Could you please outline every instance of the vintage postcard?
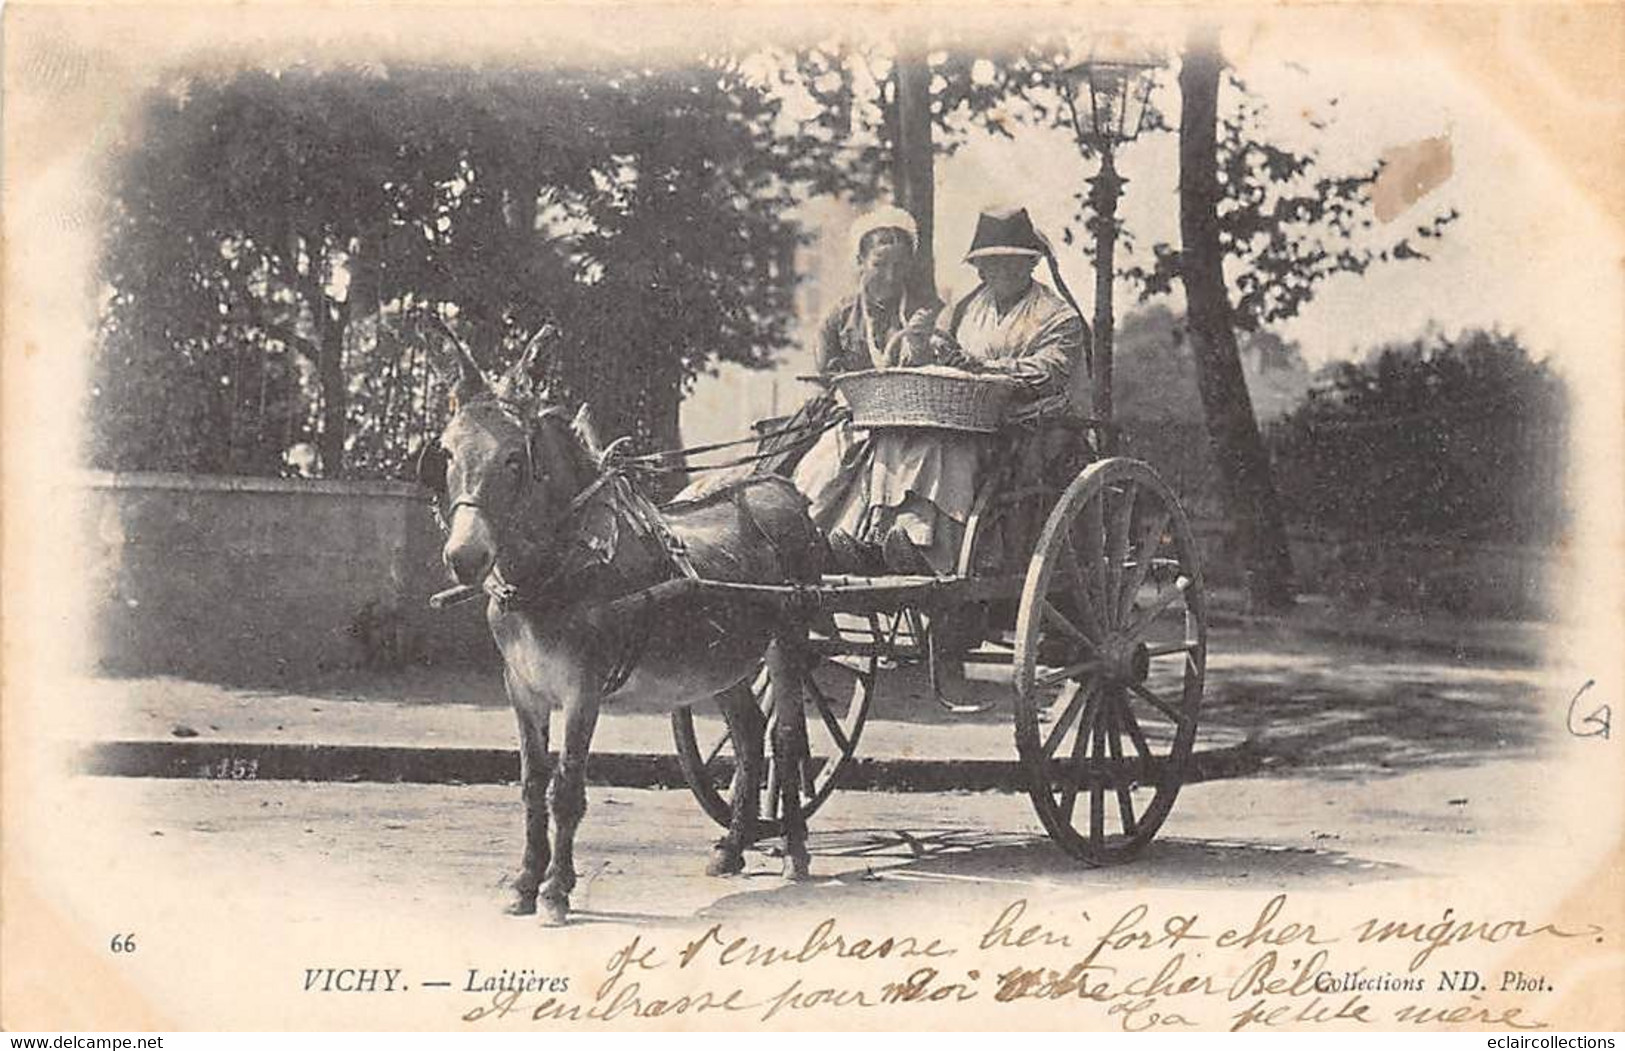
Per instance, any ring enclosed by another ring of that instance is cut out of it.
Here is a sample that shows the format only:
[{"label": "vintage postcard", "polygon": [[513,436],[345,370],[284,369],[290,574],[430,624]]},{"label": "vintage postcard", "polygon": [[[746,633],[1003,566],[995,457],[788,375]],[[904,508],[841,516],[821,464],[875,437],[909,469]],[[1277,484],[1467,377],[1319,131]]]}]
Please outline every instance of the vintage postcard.
[{"label": "vintage postcard", "polygon": [[0,1023],[10,1032],[727,1030],[1472,1031],[1515,1037],[1625,1029],[1625,693],[1625,441],[1624,7],[1570,5],[322,4],[10,4],[4,35],[3,679]]}]

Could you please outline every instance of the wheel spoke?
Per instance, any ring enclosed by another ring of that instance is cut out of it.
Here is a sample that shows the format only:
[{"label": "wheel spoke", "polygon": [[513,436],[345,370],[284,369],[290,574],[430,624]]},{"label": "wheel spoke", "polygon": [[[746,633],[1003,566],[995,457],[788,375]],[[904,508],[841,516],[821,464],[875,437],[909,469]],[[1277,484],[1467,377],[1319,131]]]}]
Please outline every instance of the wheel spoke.
[{"label": "wheel spoke", "polygon": [[708,768],[715,762],[720,755],[722,751],[732,740],[731,733],[725,730],[720,737],[716,744],[705,758],[703,765]]},{"label": "wheel spoke", "polygon": [[1147,780],[1154,757],[1143,731],[1128,704],[1124,703],[1117,711],[1120,724],[1127,733],[1140,757],[1142,769],[1142,782]]},{"label": "wheel spoke", "polygon": [[[793,756],[771,756],[778,713],[773,704],[773,683],[763,668],[746,681],[754,702],[766,717],[759,723],[766,746],[754,785],[743,785],[740,770],[742,745],[730,729],[714,736],[704,732],[712,725],[689,714],[686,720],[673,719],[678,758],[685,778],[709,818],[727,827],[736,793],[746,791],[755,802],[763,837],[782,833],[776,826],[784,808],[780,792],[795,785],[808,816],[834,791],[837,775],[856,753],[872,698],[877,657],[848,655],[820,658],[795,675],[806,699],[801,709],[809,730],[797,736],[801,741],[799,761],[792,767]],[[814,705],[824,728],[813,733],[805,705]],[[732,768],[733,778],[726,777],[724,766]],[[850,700],[843,691],[850,685]]]},{"label": "wheel spoke", "polygon": [[1076,587],[1074,593],[1080,596],[1079,604],[1083,614],[1084,626],[1081,630],[1090,637],[1096,639],[1105,638],[1105,628],[1098,611],[1093,591],[1093,577],[1084,560],[1078,555],[1069,532],[1062,535],[1062,547],[1076,579]]},{"label": "wheel spoke", "polygon": [[[1090,778],[1090,839],[1099,844],[1104,838],[1104,780],[1096,770],[1097,775]],[[1094,725],[1094,734],[1093,757],[1098,768],[1105,758],[1105,717],[1103,712],[1097,712]],[[1108,709],[1111,702],[1108,696],[1102,707]]]},{"label": "wheel spoke", "polygon": [[1135,599],[1149,572],[1153,558],[1160,544],[1162,534],[1171,519],[1171,513],[1164,507],[1144,524],[1140,537],[1140,542],[1133,569],[1128,575],[1119,596],[1118,623],[1128,623],[1133,610]]},{"label": "wheel spoke", "polygon": [[1061,612],[1053,603],[1046,599],[1042,603],[1042,611],[1045,618],[1053,623],[1065,633],[1077,641],[1089,646],[1091,651],[1095,650],[1095,643],[1088,635]]},{"label": "wheel spoke", "polygon": [[1186,642],[1156,644],[1147,646],[1146,650],[1148,657],[1153,658],[1179,653],[1187,654],[1195,652],[1199,643],[1186,641]]},{"label": "wheel spoke", "polygon": [[1103,630],[1106,624],[1107,616],[1104,598],[1101,592],[1105,584],[1103,578],[1103,521],[1104,509],[1102,500],[1091,500],[1084,507],[1079,517],[1084,529],[1084,542],[1080,562],[1083,584],[1083,592],[1089,606],[1088,617]]},{"label": "wheel spoke", "polygon": [[1182,727],[1191,721],[1191,717],[1169,704],[1142,684],[1134,683],[1129,687],[1135,694],[1159,710],[1178,726]]},{"label": "wheel spoke", "polygon": [[[1126,699],[1112,703],[1106,711],[1107,731],[1107,748],[1114,771],[1124,768],[1121,744],[1121,717],[1126,705]],[[1125,835],[1132,836],[1135,831],[1135,819],[1131,792],[1123,777],[1113,777],[1114,786],[1117,797],[1120,817]]]},{"label": "wheel spoke", "polygon": [[1121,586],[1130,548],[1130,531],[1139,487],[1131,481],[1126,483],[1116,508],[1109,521],[1106,542],[1106,555],[1107,559],[1103,616],[1111,627],[1121,626],[1122,621],[1119,615]]},{"label": "wheel spoke", "polygon": [[833,711],[833,701],[826,695],[810,674],[805,679],[806,693],[811,696],[815,709],[843,755],[850,753],[851,748],[845,733]]},{"label": "wheel spoke", "polygon": [[771,718],[773,707],[772,700],[771,677],[764,666],[753,682],[751,689],[758,708],[764,716]]},{"label": "wheel spoke", "polygon": [[1038,675],[1034,676],[1034,685],[1043,688],[1047,688],[1064,681],[1075,679],[1087,673],[1098,671],[1100,666],[1098,661],[1085,661]]},{"label": "wheel spoke", "polygon": [[1190,577],[1181,576],[1176,580],[1172,589],[1161,595],[1144,610],[1140,614],[1125,631],[1131,638],[1140,639],[1150,626],[1152,622],[1174,602],[1182,597],[1191,584]]},{"label": "wheel spoke", "polygon": [[[1098,716],[1098,708],[1093,696],[1078,724],[1070,759],[1063,768],[1066,772],[1060,807],[1065,824],[1071,825],[1080,782],[1075,775],[1081,761],[1087,757],[1087,742],[1092,732],[1094,722]],[[1093,691],[1096,697],[1099,691]]]},{"label": "wheel spoke", "polygon": [[1069,683],[1068,687],[1071,691],[1071,695],[1065,707],[1044,743],[1043,756],[1046,761],[1052,758],[1057,748],[1081,710],[1088,719],[1098,691],[1098,685],[1085,690],[1078,683]]}]

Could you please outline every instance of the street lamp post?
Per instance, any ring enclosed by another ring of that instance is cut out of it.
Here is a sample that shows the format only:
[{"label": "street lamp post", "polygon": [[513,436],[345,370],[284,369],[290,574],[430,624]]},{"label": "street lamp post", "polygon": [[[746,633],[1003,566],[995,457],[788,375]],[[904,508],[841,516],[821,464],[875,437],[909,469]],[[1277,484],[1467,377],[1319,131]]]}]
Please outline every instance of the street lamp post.
[{"label": "street lamp post", "polygon": [[1099,172],[1090,181],[1091,229],[1094,235],[1096,280],[1092,379],[1095,416],[1106,425],[1102,435],[1108,453],[1114,444],[1112,371],[1114,318],[1113,303],[1114,254],[1117,235],[1117,205],[1127,181],[1116,171],[1114,151],[1120,143],[1134,139],[1142,128],[1152,81],[1149,73],[1161,63],[1146,58],[1107,58],[1094,56],[1062,71],[1059,78],[1080,148],[1099,157]]}]

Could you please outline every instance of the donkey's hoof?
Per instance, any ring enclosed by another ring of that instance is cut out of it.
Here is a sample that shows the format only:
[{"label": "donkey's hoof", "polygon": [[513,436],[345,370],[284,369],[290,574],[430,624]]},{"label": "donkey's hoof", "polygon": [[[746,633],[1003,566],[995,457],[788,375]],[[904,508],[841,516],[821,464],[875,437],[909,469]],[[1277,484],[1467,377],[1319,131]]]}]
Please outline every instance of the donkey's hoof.
[{"label": "donkey's hoof", "polygon": [[706,875],[714,877],[733,875],[743,872],[746,864],[742,852],[730,851],[724,848],[719,847],[713,849],[706,867]]},{"label": "donkey's hoof", "polygon": [[516,916],[525,916],[534,915],[537,910],[537,896],[534,892],[529,894],[517,893],[504,909],[505,914]]},{"label": "donkey's hoof", "polygon": [[782,870],[783,879],[793,882],[799,882],[811,880],[810,857],[789,855],[785,857]]},{"label": "donkey's hoof", "polygon": [[542,922],[545,927],[561,927],[567,925],[570,908],[567,900],[551,899],[543,898],[542,903],[543,909]]}]

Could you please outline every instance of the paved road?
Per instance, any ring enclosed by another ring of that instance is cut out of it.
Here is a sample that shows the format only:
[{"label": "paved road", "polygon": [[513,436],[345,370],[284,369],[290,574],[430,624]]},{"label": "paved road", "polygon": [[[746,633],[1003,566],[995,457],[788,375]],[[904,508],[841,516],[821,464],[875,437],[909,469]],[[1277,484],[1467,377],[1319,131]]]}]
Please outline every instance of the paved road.
[{"label": "paved road", "polygon": [[[868,896],[894,885],[1011,880],[1098,887],[1121,881],[1350,881],[1449,864],[1459,847],[1520,834],[1530,820],[1518,803],[1540,787],[1539,757],[1561,739],[1562,686],[1537,668],[1465,664],[1445,657],[1301,639],[1225,633],[1215,643],[1203,723],[1231,738],[1252,737],[1264,758],[1252,777],[1189,786],[1147,858],[1127,870],[1081,872],[1044,838],[1024,795],[842,792],[814,821],[818,872]],[[181,865],[192,857],[278,879],[278,865],[311,867],[325,887],[347,886],[411,900],[429,894],[458,909],[500,899],[499,880],[517,860],[520,814],[514,787],[177,781],[93,777],[74,780],[88,813],[123,808],[132,839],[121,846]],[[160,737],[179,720],[229,738],[384,741],[412,724],[418,745],[508,742],[510,718],[487,683],[476,673],[443,673],[428,677],[360,680],[299,691],[234,690],[170,680],[98,680],[80,708],[114,736]],[[606,912],[692,915],[696,910],[824,893],[778,885],[775,860],[759,854],[747,878],[720,882],[699,876],[705,846],[716,833],[685,792],[595,787],[581,847],[584,903]],[[965,721],[918,699],[883,707],[868,739],[883,753],[961,757],[1009,753],[1008,715],[997,711]],[[618,722],[637,731],[625,744],[667,749],[664,720],[656,713],[607,713],[600,729],[610,739]]]},{"label": "paved road", "polygon": [[[567,938],[538,938],[534,922],[501,915],[522,842],[516,786],[76,777],[52,784],[48,803],[30,808],[34,822],[7,847],[47,852],[18,868],[54,874],[47,898],[67,902],[85,944],[104,948],[110,932],[139,930],[142,978],[167,988],[175,1017],[215,1017],[204,1002],[176,999],[197,988],[263,1026],[287,1024],[275,1001],[245,1000],[244,983],[295,993],[309,966],[405,965],[418,980],[475,966],[567,966],[586,976],[632,937],[667,931],[679,939],[714,922],[801,933],[830,915],[884,925],[904,916],[983,924],[1007,902],[1026,897],[1057,916],[1140,900],[1195,902],[1253,913],[1277,891],[1292,891],[1300,909],[1327,898],[1424,918],[1552,880],[1573,853],[1553,819],[1596,786],[1562,727],[1570,688],[1537,668],[1478,664],[1369,647],[1232,636],[1215,656],[1203,723],[1254,739],[1264,761],[1247,776],[1187,785],[1160,836],[1136,863],[1108,870],[1081,869],[1043,836],[1026,796],[993,792],[841,792],[814,818],[812,882],[783,883],[770,844],[751,854],[746,874],[719,880],[701,874],[708,844],[718,834],[685,791],[594,786],[578,847],[577,920]],[[183,713],[200,737],[258,729],[264,740],[369,741],[416,719],[417,744],[505,742],[509,715],[492,701],[444,702],[489,688],[482,677],[441,676],[249,692],[163,680],[103,681],[81,698],[76,715],[119,736],[163,738]],[[875,739],[901,756],[929,739],[932,755],[974,756],[1010,747],[1006,713],[958,721],[918,704],[893,708]],[[366,1025],[449,1020],[467,1004],[451,995],[402,1002],[423,1019],[368,1002]],[[664,746],[663,723],[654,712],[633,714],[624,747]],[[298,998],[306,1023],[357,1024],[357,1008]]]},{"label": "paved road", "polygon": [[[814,910],[857,900],[882,904],[890,895],[958,894],[971,885],[1084,893],[1131,887],[1336,889],[1376,881],[1470,870],[1475,851],[1515,843],[1539,830],[1521,801],[1544,781],[1540,763],[1501,761],[1473,767],[1447,767],[1378,779],[1353,790],[1343,778],[1264,777],[1189,786],[1157,842],[1133,865],[1107,870],[1082,870],[1044,838],[1025,796],[997,793],[846,793],[817,816],[813,838],[815,883],[799,887],[781,882],[771,843],[752,854],[746,875],[726,880],[702,876],[705,847],[717,833],[684,791],[594,788],[579,844],[578,907],[594,920],[669,921],[716,913],[752,913],[794,905]],[[232,873],[241,893],[290,886],[304,888],[293,909],[299,919],[317,923],[343,918],[357,898],[484,925],[494,920],[520,847],[520,805],[513,787],[183,781],[78,777],[64,805],[99,814],[125,814],[117,835],[88,846],[87,865],[100,851],[142,871]]]}]

